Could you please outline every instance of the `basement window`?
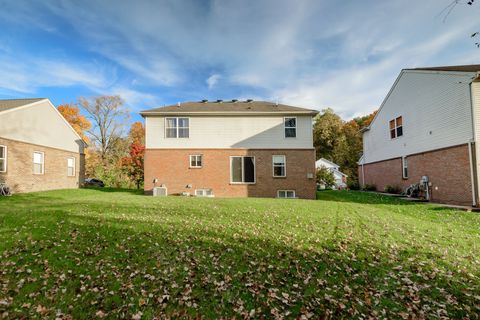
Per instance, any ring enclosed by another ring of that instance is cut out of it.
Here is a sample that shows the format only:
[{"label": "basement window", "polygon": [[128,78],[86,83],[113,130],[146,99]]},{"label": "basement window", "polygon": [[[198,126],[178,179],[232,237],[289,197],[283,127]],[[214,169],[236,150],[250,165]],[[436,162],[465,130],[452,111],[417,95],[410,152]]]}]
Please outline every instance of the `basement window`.
[{"label": "basement window", "polygon": [[189,138],[189,118],[171,117],[173,118],[165,118],[165,137],[168,138]]},{"label": "basement window", "polygon": [[5,172],[7,171],[7,147],[2,145],[0,145],[0,172],[4,173]]},{"label": "basement window", "polygon": [[408,160],[406,156],[402,157],[402,178],[404,179],[408,179]]},{"label": "basement window", "polygon": [[398,117],[396,119],[390,120],[389,124],[390,132],[390,138],[393,139],[403,136],[403,121],[402,116]]},{"label": "basement window", "polygon": [[278,190],[277,193],[277,198],[294,198],[296,197],[295,190]]},{"label": "basement window", "polygon": [[255,158],[250,156],[231,156],[230,159],[231,183],[238,184],[255,184]]},{"label": "basement window", "polygon": [[195,192],[195,196],[200,197],[214,197],[212,189],[196,189]]}]

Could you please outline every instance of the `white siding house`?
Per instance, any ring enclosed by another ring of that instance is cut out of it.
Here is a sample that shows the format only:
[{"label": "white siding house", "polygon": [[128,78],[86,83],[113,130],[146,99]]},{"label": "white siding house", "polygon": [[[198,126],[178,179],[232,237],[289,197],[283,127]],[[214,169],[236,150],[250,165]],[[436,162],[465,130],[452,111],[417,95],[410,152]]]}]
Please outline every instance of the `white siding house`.
[{"label": "white siding house", "polygon": [[317,170],[318,169],[322,167],[327,168],[333,174],[335,181],[335,186],[333,186],[337,189],[343,189],[347,187],[347,175],[340,171],[340,166],[324,158],[320,158],[322,159],[317,160],[315,164]]},{"label": "white siding house", "polygon": [[359,171],[360,183],[374,185],[381,191],[385,186],[394,185],[403,188],[418,181],[423,177],[429,178],[429,197],[435,201],[477,205],[479,196],[478,186],[480,167],[480,127],[480,87],[479,83],[480,65],[409,69],[402,70],[383,102],[371,125],[363,131],[363,155],[359,162]]}]

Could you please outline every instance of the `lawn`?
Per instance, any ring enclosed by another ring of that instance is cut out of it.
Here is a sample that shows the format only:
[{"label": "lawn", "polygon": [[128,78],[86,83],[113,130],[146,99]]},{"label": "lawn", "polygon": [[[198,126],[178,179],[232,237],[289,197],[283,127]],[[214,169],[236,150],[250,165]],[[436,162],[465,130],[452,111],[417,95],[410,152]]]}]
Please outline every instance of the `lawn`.
[{"label": "lawn", "polygon": [[357,192],[328,191],[319,193],[319,200],[251,199],[154,198],[125,190],[90,190],[85,189],[24,194],[0,199],[0,318],[61,318],[65,319],[118,318],[136,319],[165,318],[327,318],[480,318],[480,215],[423,204],[415,204],[389,197]]}]

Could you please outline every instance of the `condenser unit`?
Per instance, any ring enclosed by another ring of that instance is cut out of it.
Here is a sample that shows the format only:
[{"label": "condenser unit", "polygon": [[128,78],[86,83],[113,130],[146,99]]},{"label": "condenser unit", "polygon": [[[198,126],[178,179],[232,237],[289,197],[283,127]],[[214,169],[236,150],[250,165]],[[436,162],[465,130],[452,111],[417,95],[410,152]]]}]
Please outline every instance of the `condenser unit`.
[{"label": "condenser unit", "polygon": [[168,192],[167,194],[167,188],[165,187],[154,187],[153,190],[153,196],[167,196]]}]

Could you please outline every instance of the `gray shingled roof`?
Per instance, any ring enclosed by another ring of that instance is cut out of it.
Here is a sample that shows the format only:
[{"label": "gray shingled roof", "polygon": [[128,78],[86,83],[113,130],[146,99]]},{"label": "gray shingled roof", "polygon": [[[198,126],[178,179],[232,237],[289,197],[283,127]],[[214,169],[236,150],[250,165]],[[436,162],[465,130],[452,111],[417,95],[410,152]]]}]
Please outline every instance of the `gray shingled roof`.
[{"label": "gray shingled roof", "polygon": [[144,116],[150,115],[173,114],[220,114],[224,115],[233,114],[301,114],[314,115],[318,113],[318,111],[281,104],[276,104],[271,102],[261,101],[238,101],[234,102],[228,99],[228,101],[216,102],[212,101],[204,102],[186,102],[175,105],[168,106],[142,111],[140,114]]},{"label": "gray shingled roof", "polygon": [[16,108],[42,100],[46,99],[44,98],[30,98],[28,99],[7,99],[1,100],[0,98],[0,112]]},{"label": "gray shingled roof", "polygon": [[436,71],[447,71],[468,72],[480,72],[480,65],[478,64],[476,65],[468,65],[448,66],[429,67],[425,67],[410,69],[406,69],[409,70],[415,70]]}]

